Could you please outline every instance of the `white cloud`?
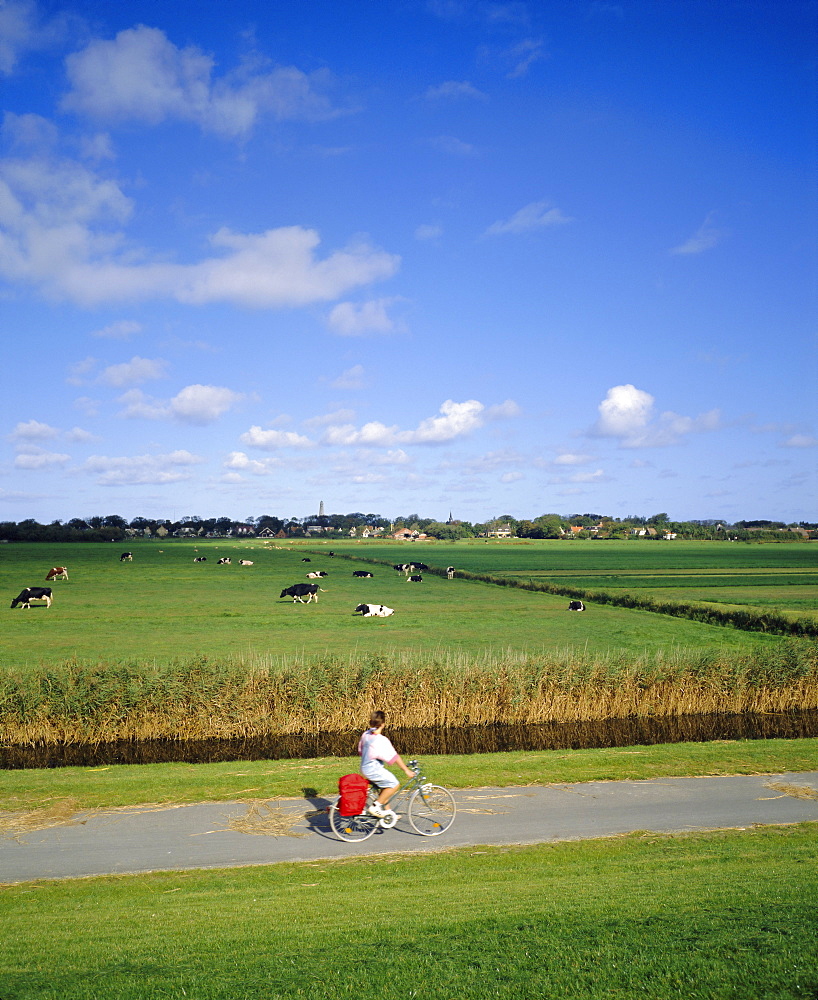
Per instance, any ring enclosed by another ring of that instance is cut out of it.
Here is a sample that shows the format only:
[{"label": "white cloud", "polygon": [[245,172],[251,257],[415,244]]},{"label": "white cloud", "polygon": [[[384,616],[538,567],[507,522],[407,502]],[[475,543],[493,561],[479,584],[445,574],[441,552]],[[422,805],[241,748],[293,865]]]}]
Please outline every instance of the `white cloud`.
[{"label": "white cloud", "polygon": [[436,224],[420,224],[415,230],[414,236],[417,240],[422,241],[438,239],[443,233],[443,226]]},{"label": "white cloud", "polygon": [[303,422],[305,426],[312,428],[321,427],[338,423],[339,421],[348,422],[354,419],[355,411],[348,409],[340,409],[333,412],[310,418]]},{"label": "white cloud", "polygon": [[638,389],[631,384],[614,386],[608,392],[606,397],[598,407],[600,416],[596,428],[598,434],[611,437],[632,438],[644,431],[651,417],[655,400],[649,393]]},{"label": "white cloud", "polygon": [[122,340],[127,340],[135,334],[141,332],[143,326],[139,323],[134,321],[120,320],[92,332],[92,336],[109,339]]},{"label": "white cloud", "polygon": [[233,471],[231,481],[240,481],[242,477],[236,473],[248,473],[252,475],[269,475],[281,466],[280,460],[273,458],[269,458],[261,460],[250,459],[244,452],[236,451],[230,453],[224,463],[225,468]]},{"label": "white cloud", "polygon": [[517,234],[565,224],[574,221],[569,217],[564,215],[560,209],[551,205],[549,201],[538,201],[527,204],[507,220],[499,220],[494,223],[485,231],[485,235],[494,235]]},{"label": "white cloud", "polygon": [[701,253],[716,246],[723,238],[723,232],[714,226],[712,222],[714,213],[710,212],[696,232],[685,242],[671,249],[670,253],[676,255],[693,255]]},{"label": "white cloud", "polygon": [[430,139],[429,144],[437,150],[446,154],[460,156],[473,156],[476,152],[476,147],[454,136],[448,135],[440,135]]},{"label": "white cloud", "polygon": [[399,444],[434,444],[443,443],[463,436],[482,426],[485,421],[483,404],[473,399],[460,403],[447,399],[440,407],[440,415],[424,419],[415,430],[402,431],[395,425],[389,426],[377,421],[369,422],[359,429],[350,424],[333,426],[328,429],[324,437],[324,442],[331,445],[388,446]]},{"label": "white cloud", "polygon": [[583,465],[591,461],[591,456],[585,454],[575,453],[562,453],[554,459],[554,464],[561,465]]},{"label": "white cloud", "polygon": [[795,434],[782,443],[784,447],[803,448],[815,447],[818,443],[818,438],[812,435],[806,434]]},{"label": "white cloud", "polygon": [[15,427],[9,437],[13,440],[27,441],[40,440],[46,440],[58,437],[60,433],[59,429],[33,419],[26,422],[19,422]]},{"label": "white cloud", "polygon": [[1,0],[0,5],[0,73],[8,75],[14,72],[19,59],[28,52],[47,47],[57,38],[61,30],[61,17],[48,22],[42,22],[39,17],[36,3],[31,0]]},{"label": "white cloud", "polygon": [[509,419],[520,415],[522,411],[519,406],[514,400],[509,399],[500,404],[495,404],[489,407],[486,411],[486,415],[488,419]]},{"label": "white cloud", "polygon": [[244,444],[264,450],[272,450],[280,448],[310,448],[315,446],[315,442],[306,437],[295,432],[273,429],[263,430],[259,425],[253,425],[248,431],[241,435],[240,439]]},{"label": "white cloud", "polygon": [[224,387],[195,384],[183,388],[169,403],[172,416],[179,421],[194,424],[205,424],[212,423],[239,401],[243,399],[242,395]]},{"label": "white cloud", "polygon": [[714,409],[693,418],[666,411],[654,420],[654,396],[629,384],[612,387],[599,406],[599,419],[590,432],[594,436],[618,438],[623,447],[658,447],[676,444],[684,436],[692,433],[716,430],[720,425],[720,411]]},{"label": "white cloud", "polygon": [[328,325],[335,332],[343,336],[358,336],[370,333],[392,333],[396,328],[396,322],[388,315],[387,308],[402,300],[398,297],[373,300],[358,304],[350,302],[341,302],[332,309],[328,317]]},{"label": "white cloud", "polygon": [[168,363],[160,359],[146,359],[135,355],[129,362],[113,365],[104,369],[97,379],[98,383],[116,387],[122,387],[165,378]]},{"label": "white cloud", "polygon": [[248,136],[261,116],[268,114],[279,120],[321,121],[339,114],[322,91],[332,82],[326,70],[308,74],[292,66],[279,66],[259,72],[247,65],[233,73],[214,79],[214,60],[195,46],[179,48],[160,30],[142,25],[119,32],[113,40],[95,39],[83,50],[66,58],[66,70],[72,89],[63,99],[63,108],[106,121],[141,121],[151,125],[170,120],[191,121],[202,129],[228,138]]},{"label": "white cloud", "polygon": [[14,460],[14,467],[18,469],[31,470],[37,470],[54,466],[61,466],[70,461],[70,456],[66,454],[48,452],[36,446],[28,445],[23,448]]},{"label": "white cloud", "polygon": [[487,95],[467,81],[458,81],[450,80],[436,86],[431,86],[424,92],[424,97],[429,100],[447,100],[464,98],[485,100]]},{"label": "white cloud", "polygon": [[505,59],[512,61],[512,69],[506,74],[509,79],[519,78],[527,74],[529,69],[536,61],[545,58],[546,54],[542,40],[529,38],[522,41],[504,52]]},{"label": "white cloud", "polygon": [[112,457],[97,455],[89,457],[83,465],[83,470],[96,475],[98,484],[104,486],[137,485],[162,485],[191,479],[190,467],[203,463],[204,459],[185,450],[181,449],[167,454],[152,455],[148,454],[130,457]]},{"label": "white cloud", "polygon": [[365,370],[362,365],[358,364],[346,370],[336,379],[331,384],[332,387],[340,389],[354,390],[363,388],[366,384],[365,377]]},{"label": "white cloud", "polygon": [[212,423],[245,397],[241,394],[224,387],[195,384],[186,387],[169,400],[162,400],[149,396],[138,389],[130,390],[118,398],[118,402],[124,404],[124,408],[119,415],[126,418],[137,418],[155,420],[175,420],[182,423],[201,425]]},{"label": "white cloud", "polygon": [[43,157],[24,160],[0,160],[0,276],[39,287],[47,295],[89,306],[110,302],[151,299],[168,299],[191,305],[225,302],[249,308],[291,307],[336,299],[353,289],[394,275],[400,258],[372,247],[362,237],[320,259],[315,255],[320,239],[316,231],[293,225],[244,235],[223,227],[209,238],[213,253],[194,263],[178,264],[126,243],[120,227],[130,218],[133,206],[114,180],[103,178],[76,162]]},{"label": "white cloud", "polygon": [[598,469],[592,472],[584,472],[576,473],[569,477],[569,481],[575,483],[592,483],[604,480],[606,477],[604,472],[602,469]]}]

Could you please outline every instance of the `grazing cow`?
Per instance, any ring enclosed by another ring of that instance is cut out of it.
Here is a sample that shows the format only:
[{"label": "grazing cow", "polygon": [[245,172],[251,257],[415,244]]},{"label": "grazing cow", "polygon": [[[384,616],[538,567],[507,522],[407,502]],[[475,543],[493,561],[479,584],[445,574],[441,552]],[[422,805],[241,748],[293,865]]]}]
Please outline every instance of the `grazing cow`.
[{"label": "grazing cow", "polygon": [[373,576],[372,572],[360,570],[355,570],[357,571],[353,571],[353,577],[364,578],[372,578]]},{"label": "grazing cow", "polygon": [[58,579],[68,580],[67,567],[63,566],[55,567],[51,568],[45,578],[47,582]]},{"label": "grazing cow", "polygon": [[203,556],[198,556],[193,559],[194,563],[206,562],[207,561],[207,557]]},{"label": "grazing cow", "polygon": [[240,559],[238,563],[241,566],[250,566],[254,565],[253,561],[248,560],[244,559]]},{"label": "grazing cow", "polygon": [[[318,592],[326,592],[320,588],[318,584],[308,584],[298,583],[282,590],[280,594],[280,599],[290,595],[293,599],[293,604],[297,601],[301,603],[309,603],[314,599],[317,604],[318,600]],[[306,602],[302,599],[306,597]]]},{"label": "grazing cow", "polygon": [[447,579],[453,579],[455,572],[455,567],[449,565],[446,569]]},{"label": "grazing cow", "polygon": [[46,607],[50,608],[52,601],[52,592],[51,588],[30,587],[23,589],[20,593],[11,603],[11,609],[16,608],[19,603],[23,609],[31,609],[30,601],[35,600],[45,601]]},{"label": "grazing cow", "polygon": [[409,563],[409,568],[412,572],[421,571],[429,571],[429,567],[425,564],[420,562],[416,563]]},{"label": "grazing cow", "polygon": [[132,557],[132,552],[123,552],[120,556],[120,562],[128,561],[132,561],[133,555]]},{"label": "grazing cow", "polygon": [[585,611],[586,609],[582,601],[578,600],[573,600],[569,602],[568,611]]},{"label": "grazing cow", "polygon": [[217,565],[226,565],[231,563],[231,557],[222,557],[217,560]]},{"label": "grazing cow", "polygon": [[394,614],[394,609],[382,605],[366,604],[359,604],[355,609],[354,614],[360,613],[364,617],[386,617]]},{"label": "grazing cow", "polygon": [[423,581],[422,575],[411,575],[407,577],[407,582],[412,582],[419,583]]}]

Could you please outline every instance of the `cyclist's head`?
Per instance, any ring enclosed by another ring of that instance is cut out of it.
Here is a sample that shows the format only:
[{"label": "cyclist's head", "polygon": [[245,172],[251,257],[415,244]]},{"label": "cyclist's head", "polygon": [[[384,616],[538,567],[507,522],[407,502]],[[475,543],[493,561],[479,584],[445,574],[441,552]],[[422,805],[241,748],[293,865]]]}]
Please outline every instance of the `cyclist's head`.
[{"label": "cyclist's head", "polygon": [[380,710],[376,710],[371,713],[370,722],[369,721],[370,728],[377,729],[385,724],[386,717],[384,712]]}]

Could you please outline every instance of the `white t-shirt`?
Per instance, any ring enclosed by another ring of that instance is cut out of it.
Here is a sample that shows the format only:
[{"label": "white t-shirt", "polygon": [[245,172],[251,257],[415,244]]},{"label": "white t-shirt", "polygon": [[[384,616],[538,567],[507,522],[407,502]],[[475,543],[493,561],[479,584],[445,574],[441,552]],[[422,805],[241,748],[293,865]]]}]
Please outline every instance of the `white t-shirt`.
[{"label": "white t-shirt", "polygon": [[398,755],[390,740],[382,734],[376,734],[374,730],[370,729],[363,733],[359,741],[358,750],[361,755],[361,768],[376,761],[391,764],[397,759]]}]

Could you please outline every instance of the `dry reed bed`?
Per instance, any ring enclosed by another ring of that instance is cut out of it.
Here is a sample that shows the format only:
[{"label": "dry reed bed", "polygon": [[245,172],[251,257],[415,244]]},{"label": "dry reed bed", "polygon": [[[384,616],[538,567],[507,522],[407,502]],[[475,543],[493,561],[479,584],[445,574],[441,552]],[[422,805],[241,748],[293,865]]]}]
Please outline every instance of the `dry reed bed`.
[{"label": "dry reed bed", "polygon": [[633,717],[668,717],[707,713],[772,713],[818,708],[818,644],[802,640],[782,640],[780,644],[741,655],[680,649],[634,658],[617,655],[593,656],[572,651],[532,653],[512,651],[474,655],[460,651],[428,653],[402,650],[380,655],[206,658],[170,663],[91,663],[75,660],[0,679],[0,730],[7,745],[97,743],[115,740],[241,738],[356,729],[374,706],[386,709],[394,725],[417,727],[588,721]]}]

